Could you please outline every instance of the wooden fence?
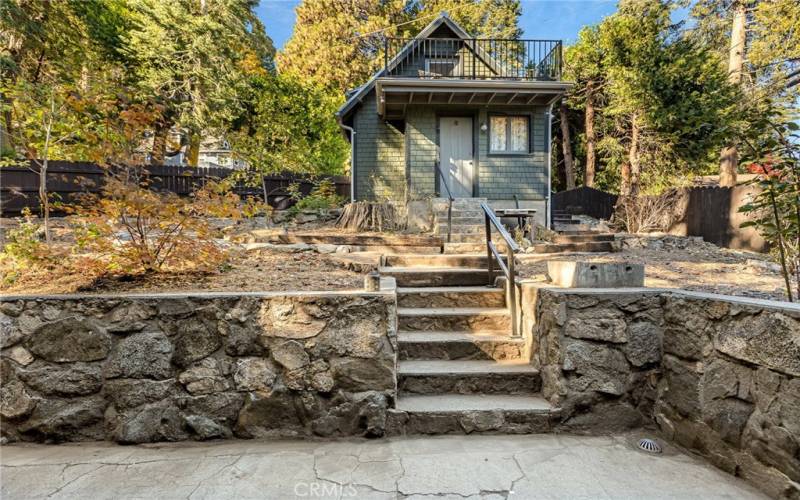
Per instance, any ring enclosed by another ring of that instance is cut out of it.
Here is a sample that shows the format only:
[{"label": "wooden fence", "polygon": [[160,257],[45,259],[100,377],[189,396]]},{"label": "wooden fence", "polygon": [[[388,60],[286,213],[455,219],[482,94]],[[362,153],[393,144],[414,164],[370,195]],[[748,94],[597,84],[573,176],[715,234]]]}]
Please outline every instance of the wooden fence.
[{"label": "wooden fence", "polygon": [[[74,201],[81,194],[99,192],[109,171],[93,163],[84,162],[50,161],[47,174],[47,185],[51,198],[68,203]],[[32,162],[28,165],[0,168],[0,216],[18,216],[25,207],[38,214],[40,207],[38,195],[39,175],[37,165]],[[315,178],[294,174],[264,175],[263,185],[249,186],[242,183],[237,184],[234,191],[241,196],[255,196],[261,198],[266,190],[269,204],[278,209],[286,209],[294,203],[287,191],[289,185],[297,183],[302,193],[307,194],[313,189],[315,181],[326,178],[333,181],[337,194],[348,197],[350,193],[350,181],[348,177],[334,176],[320,176]],[[211,179],[221,179],[233,174],[234,170],[218,167],[190,167],[163,165],[148,165],[141,168],[147,171],[150,188],[159,191],[170,191],[182,196],[188,195]]]},{"label": "wooden fence", "polygon": [[[755,195],[755,187],[750,185],[740,185],[735,187],[699,187],[678,189],[671,224],[664,229],[668,233],[681,236],[700,236],[706,241],[723,247],[760,252],[768,250],[768,245],[755,228],[740,228],[741,224],[749,219],[737,210]],[[577,189],[555,193],[552,199],[553,210],[586,215],[600,219],[608,219],[612,217],[618,196],[584,186]]]},{"label": "wooden fence", "polygon": [[614,212],[614,208],[617,201],[617,195],[609,193],[589,187],[583,187],[555,193],[552,196],[552,209],[554,212],[559,211],[575,214],[580,214],[590,216],[599,219],[610,219]]}]

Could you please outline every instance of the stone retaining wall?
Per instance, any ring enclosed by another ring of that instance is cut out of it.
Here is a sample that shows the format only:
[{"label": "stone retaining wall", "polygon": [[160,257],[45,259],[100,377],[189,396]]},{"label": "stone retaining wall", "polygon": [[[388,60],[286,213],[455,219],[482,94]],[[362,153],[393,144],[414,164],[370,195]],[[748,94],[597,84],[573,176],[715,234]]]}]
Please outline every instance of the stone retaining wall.
[{"label": "stone retaining wall", "polygon": [[387,408],[395,394],[395,294],[391,291],[382,293],[226,294],[20,298],[3,298],[0,302],[0,412],[3,438],[10,440],[54,441],[107,440],[129,443],[225,437],[383,435]]},{"label": "stone retaining wall", "polygon": [[540,366],[545,397],[563,408],[562,428],[576,430],[620,429],[655,423],[667,438],[701,453],[720,468],[747,479],[774,497],[800,498],[800,306],[707,294],[640,289],[596,290],[540,289],[526,296],[535,298],[537,322],[526,322],[533,334],[536,355],[532,361]]}]

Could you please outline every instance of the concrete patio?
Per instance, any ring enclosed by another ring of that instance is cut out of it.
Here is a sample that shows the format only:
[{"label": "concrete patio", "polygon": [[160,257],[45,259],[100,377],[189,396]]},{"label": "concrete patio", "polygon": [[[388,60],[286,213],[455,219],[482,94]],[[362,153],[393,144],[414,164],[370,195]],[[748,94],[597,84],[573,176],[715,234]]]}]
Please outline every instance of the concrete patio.
[{"label": "concrete patio", "polygon": [[592,437],[561,435],[413,437],[376,440],[353,439],[333,441],[229,441],[129,446],[102,443],[51,445],[14,444],[0,448],[2,499],[75,498],[221,499],[226,498],[358,498],[379,499],[402,498],[531,498],[707,498],[767,498],[744,482],[718,470],[701,460],[667,445],[661,455],[649,455],[634,448],[641,432],[611,437]]}]

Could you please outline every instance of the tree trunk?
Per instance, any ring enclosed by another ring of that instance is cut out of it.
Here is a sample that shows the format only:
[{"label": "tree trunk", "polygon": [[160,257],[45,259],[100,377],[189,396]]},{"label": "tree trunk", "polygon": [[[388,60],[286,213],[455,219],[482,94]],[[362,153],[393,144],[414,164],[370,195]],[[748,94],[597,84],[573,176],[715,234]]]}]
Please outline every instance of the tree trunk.
[{"label": "tree trunk", "polygon": [[171,127],[169,120],[159,120],[156,124],[153,141],[150,163],[156,165],[163,164],[166,156],[167,136]]},{"label": "tree trunk", "polygon": [[[746,0],[738,0],[732,5],[733,15],[729,54],[729,83],[736,85],[741,84],[744,61],[744,55],[746,43],[746,13],[747,9]],[[720,158],[720,186],[736,186],[738,160],[738,150],[736,144],[730,144],[722,150]]]},{"label": "tree trunk", "polygon": [[630,168],[629,183],[629,196],[638,196],[641,168],[639,155],[640,127],[638,114],[634,113],[631,119],[631,137],[628,158],[628,163]]},{"label": "tree trunk", "polygon": [[199,161],[200,139],[201,141],[200,135],[195,133],[190,133],[189,139],[189,143],[187,149],[187,162],[189,166],[197,167]]},{"label": "tree trunk", "polygon": [[45,239],[47,244],[51,244],[50,217],[50,209],[47,185],[47,177],[49,150],[55,111],[55,105],[54,98],[51,93],[50,102],[50,113],[45,128],[45,140],[39,172],[39,196],[42,209],[42,215],[45,234]]},{"label": "tree trunk", "polygon": [[621,178],[620,193],[622,197],[626,197],[631,195],[631,169],[630,165],[627,161],[623,162],[620,168],[620,174]]},{"label": "tree trunk", "polygon": [[586,149],[586,164],[584,180],[584,185],[588,187],[594,187],[596,168],[595,162],[596,162],[595,156],[596,138],[594,126],[595,118],[594,93],[591,81],[587,85],[585,117]]},{"label": "tree trunk", "polygon": [[567,107],[563,99],[559,108],[560,116],[560,123],[562,138],[562,146],[564,161],[564,165],[566,189],[570,190],[575,188],[575,174],[574,161],[572,153],[571,142],[568,120]]}]

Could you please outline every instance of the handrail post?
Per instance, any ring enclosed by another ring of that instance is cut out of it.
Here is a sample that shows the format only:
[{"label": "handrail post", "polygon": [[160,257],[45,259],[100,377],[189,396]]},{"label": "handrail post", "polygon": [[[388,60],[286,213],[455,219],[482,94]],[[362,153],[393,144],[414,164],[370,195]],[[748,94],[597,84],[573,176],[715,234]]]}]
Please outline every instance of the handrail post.
[{"label": "handrail post", "polygon": [[452,197],[449,197],[448,208],[448,227],[447,242],[449,243],[451,242],[452,226],[452,209],[453,201]]},{"label": "handrail post", "polygon": [[509,276],[507,279],[507,295],[509,303],[512,327],[512,337],[519,337],[519,327],[517,319],[517,311],[515,269],[515,256],[513,251],[509,245],[508,250],[508,260],[507,264],[509,272]]},{"label": "handrail post", "polygon": [[494,256],[491,249],[491,222],[488,213],[484,213],[485,219],[486,241],[487,252],[488,266],[488,286],[494,286]]}]

